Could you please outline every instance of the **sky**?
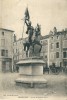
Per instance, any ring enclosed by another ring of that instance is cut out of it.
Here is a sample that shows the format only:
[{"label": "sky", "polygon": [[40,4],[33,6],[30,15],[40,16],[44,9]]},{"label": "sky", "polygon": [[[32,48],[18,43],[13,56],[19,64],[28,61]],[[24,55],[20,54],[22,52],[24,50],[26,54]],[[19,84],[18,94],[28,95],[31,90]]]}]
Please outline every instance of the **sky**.
[{"label": "sky", "polygon": [[[32,27],[33,25],[35,29],[37,23],[39,23],[41,26],[41,33],[43,36],[49,34],[50,30],[53,30],[54,27],[57,27],[58,32],[59,31],[63,29],[67,28],[67,0],[0,0],[0,27],[2,27],[8,29],[14,30],[16,35],[17,35],[17,39],[22,37],[22,33],[23,33],[23,37],[26,37],[27,36],[25,32],[26,32],[26,26],[24,26],[24,21],[20,19],[23,19],[24,17],[25,10],[28,5],[28,7],[30,15],[30,19],[32,23]],[[23,26],[24,28],[24,34],[23,31]]]}]

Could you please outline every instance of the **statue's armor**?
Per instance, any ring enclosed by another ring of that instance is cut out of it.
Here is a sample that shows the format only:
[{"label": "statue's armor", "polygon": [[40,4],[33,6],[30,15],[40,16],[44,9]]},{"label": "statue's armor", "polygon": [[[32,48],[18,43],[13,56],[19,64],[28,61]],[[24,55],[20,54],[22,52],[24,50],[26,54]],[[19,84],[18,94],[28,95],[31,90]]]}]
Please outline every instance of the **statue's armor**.
[{"label": "statue's armor", "polygon": [[34,32],[34,28],[31,26],[29,30],[28,29],[29,39],[28,37],[30,44],[32,41],[32,36]]},{"label": "statue's armor", "polygon": [[[42,46],[40,43],[40,36],[41,38],[40,31],[40,26],[37,24],[36,28],[34,29],[32,25],[31,27],[31,22],[27,20],[25,23],[26,23],[27,29],[26,34],[28,34],[28,40],[24,45],[24,50],[26,51],[26,55],[28,55],[28,50],[30,55],[30,56],[35,55],[37,55],[38,54],[39,56]],[[27,51],[26,49],[27,46]],[[37,52],[36,53],[36,51],[37,51]]]}]

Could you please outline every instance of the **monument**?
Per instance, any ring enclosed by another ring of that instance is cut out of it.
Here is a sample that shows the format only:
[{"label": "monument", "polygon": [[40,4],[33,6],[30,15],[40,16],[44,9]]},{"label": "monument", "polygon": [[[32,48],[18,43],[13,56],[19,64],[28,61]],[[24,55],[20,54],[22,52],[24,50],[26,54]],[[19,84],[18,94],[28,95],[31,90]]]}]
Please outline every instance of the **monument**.
[{"label": "monument", "polygon": [[17,64],[19,67],[19,77],[15,80],[17,84],[25,84],[30,86],[31,87],[39,86],[43,85],[42,86],[47,83],[47,82],[44,77],[43,74],[43,66],[45,63],[43,60],[43,59],[40,55],[41,50],[42,46],[41,42],[40,44],[41,32],[41,28],[39,24],[37,24],[36,28],[33,27],[31,23],[29,13],[28,8],[26,8],[24,22],[27,27],[26,35],[27,33],[28,35],[28,41],[27,41],[23,44],[24,46],[24,50],[26,54],[26,58],[22,59],[21,61],[17,62]]}]

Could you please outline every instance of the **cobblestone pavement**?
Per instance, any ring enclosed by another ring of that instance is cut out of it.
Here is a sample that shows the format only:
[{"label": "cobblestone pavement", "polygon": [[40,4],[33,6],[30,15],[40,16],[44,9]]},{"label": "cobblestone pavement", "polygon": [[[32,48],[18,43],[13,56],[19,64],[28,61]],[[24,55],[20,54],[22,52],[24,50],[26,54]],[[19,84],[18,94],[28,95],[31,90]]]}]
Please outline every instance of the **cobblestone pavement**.
[{"label": "cobblestone pavement", "polygon": [[[29,97],[33,99],[34,100],[34,99],[36,100],[40,100],[45,98],[45,100],[47,100],[48,97],[52,98],[53,97],[60,97],[58,98],[64,97],[65,99],[63,100],[67,100],[66,98],[67,94],[67,75],[66,75],[62,73],[61,73],[57,75],[48,74],[44,74],[44,78],[46,79],[48,83],[46,84],[48,85],[43,88],[33,88],[27,87],[17,86],[15,83],[15,79],[19,76],[18,73],[0,73],[0,99],[2,99],[13,98],[11,97],[18,99],[16,98],[20,98],[20,100],[23,98],[25,99],[29,99]],[[55,100],[55,99],[56,98],[52,99]],[[63,99],[58,99],[61,100]]]}]

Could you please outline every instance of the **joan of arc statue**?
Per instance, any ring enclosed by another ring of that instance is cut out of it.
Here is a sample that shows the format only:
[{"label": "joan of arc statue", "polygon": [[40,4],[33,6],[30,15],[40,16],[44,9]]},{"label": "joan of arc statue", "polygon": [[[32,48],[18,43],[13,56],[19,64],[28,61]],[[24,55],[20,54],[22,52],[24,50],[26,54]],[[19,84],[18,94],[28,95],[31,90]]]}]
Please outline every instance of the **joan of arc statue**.
[{"label": "joan of arc statue", "polygon": [[[28,40],[25,44],[24,42],[24,49],[26,52],[26,56],[28,56],[28,51],[31,45],[33,49],[32,48],[33,51],[32,52],[34,53],[34,48],[35,44],[39,45],[40,47],[39,53],[41,50],[42,46],[40,42],[39,36],[41,36],[41,29],[39,24],[38,23],[35,29],[34,28],[31,24],[29,13],[28,9],[27,7],[25,14],[25,23],[27,27],[26,34],[28,34]],[[26,48],[27,46],[27,50]]]}]

